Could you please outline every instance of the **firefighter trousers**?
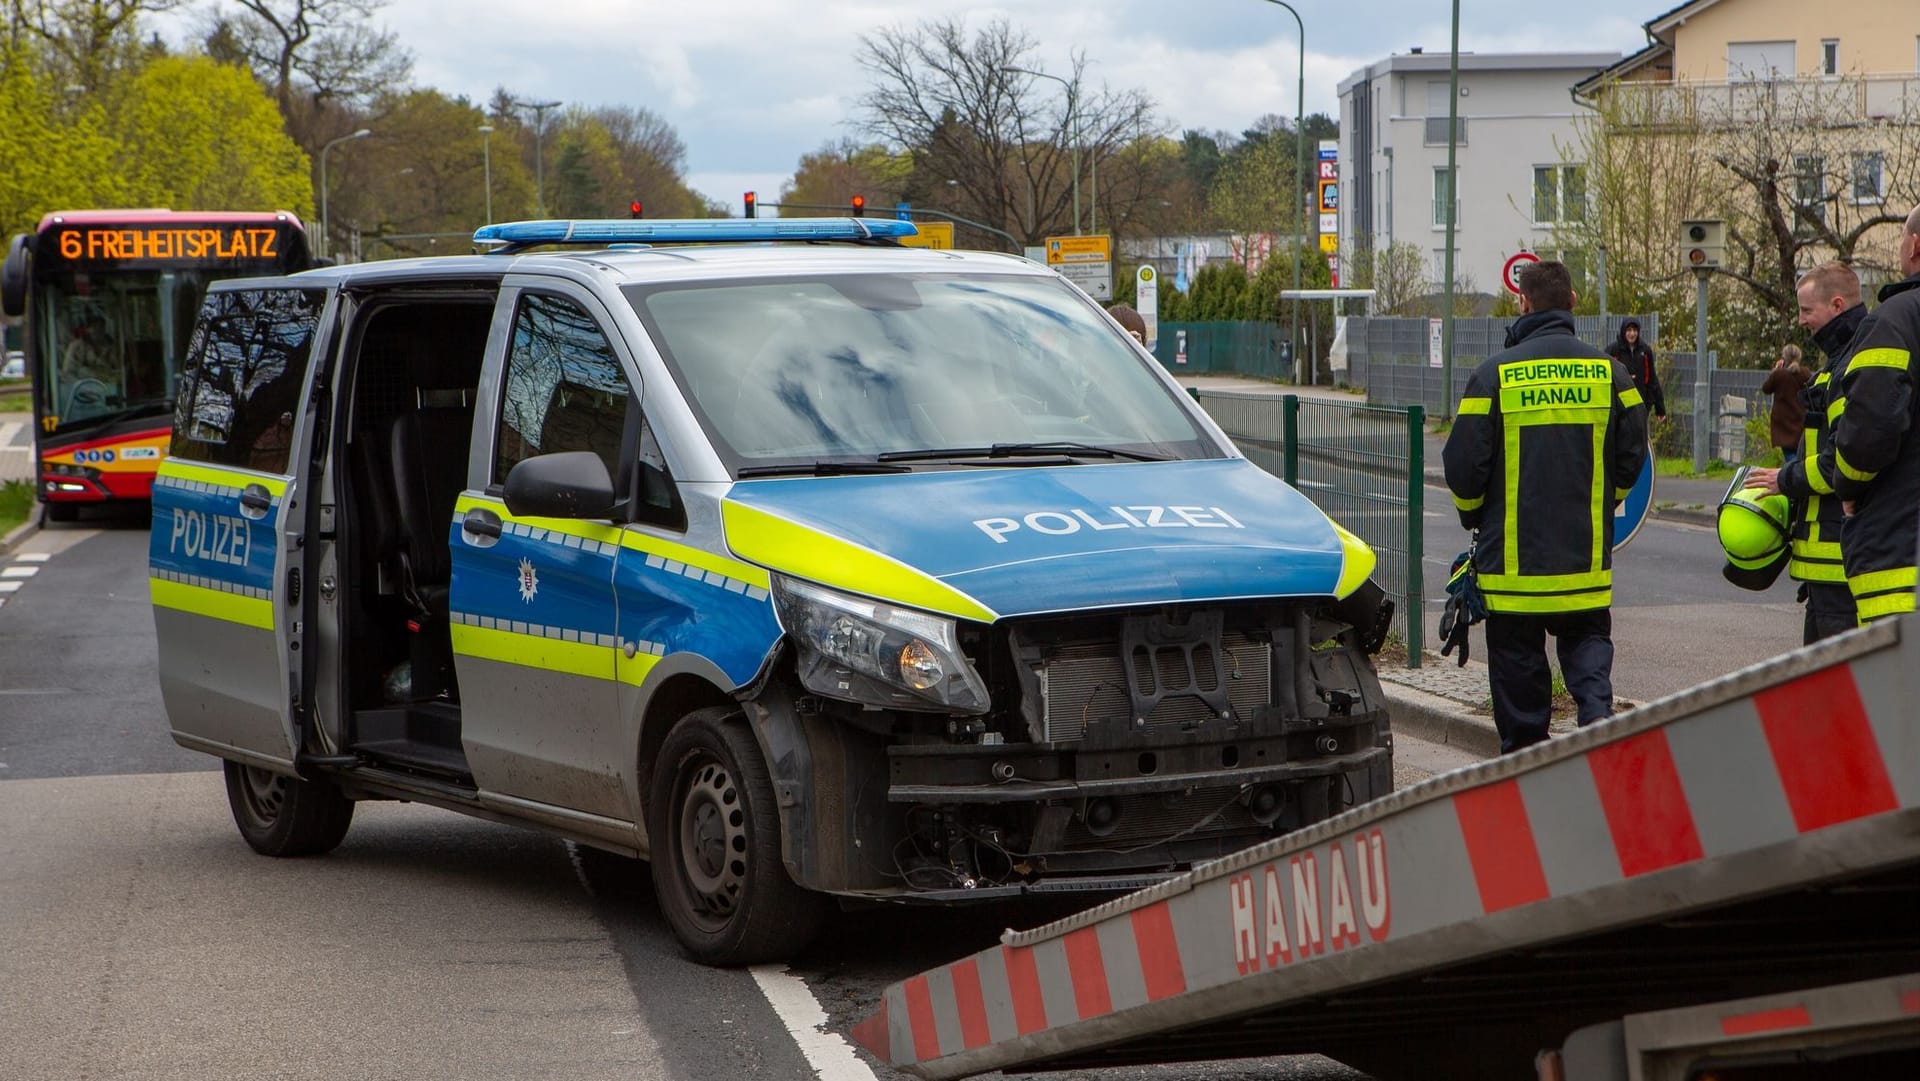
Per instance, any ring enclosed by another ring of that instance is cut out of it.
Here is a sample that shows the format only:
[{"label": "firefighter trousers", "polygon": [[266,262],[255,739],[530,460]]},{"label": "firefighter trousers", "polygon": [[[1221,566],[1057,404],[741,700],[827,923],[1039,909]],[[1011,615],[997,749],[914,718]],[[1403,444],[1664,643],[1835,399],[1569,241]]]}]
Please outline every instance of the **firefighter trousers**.
[{"label": "firefighter trousers", "polygon": [[1578,706],[1578,723],[1583,726],[1612,715],[1611,667],[1614,655],[1610,608],[1549,614],[1490,613],[1486,620],[1489,675],[1494,718],[1504,754],[1548,739],[1553,674],[1545,652],[1545,636],[1552,634],[1566,687]]},{"label": "firefighter trousers", "polygon": [[1803,644],[1808,644],[1855,629],[1859,625],[1855,602],[1850,589],[1845,583],[1831,583],[1805,582],[1806,600],[1803,633]]}]

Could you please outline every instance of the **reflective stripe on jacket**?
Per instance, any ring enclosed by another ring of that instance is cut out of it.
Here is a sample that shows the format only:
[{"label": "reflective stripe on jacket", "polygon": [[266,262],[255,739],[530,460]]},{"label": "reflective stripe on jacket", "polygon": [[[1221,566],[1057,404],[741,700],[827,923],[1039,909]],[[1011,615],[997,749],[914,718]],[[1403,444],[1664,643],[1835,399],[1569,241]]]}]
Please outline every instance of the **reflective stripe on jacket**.
[{"label": "reflective stripe on jacket", "polygon": [[1482,363],[1471,375],[1443,452],[1446,478],[1464,526],[1479,531],[1473,559],[1489,611],[1509,613],[1558,613],[1609,607],[1614,509],[1637,479],[1647,453],[1646,406],[1623,365],[1576,338],[1572,315],[1562,310],[1524,315],[1508,333],[1509,348]]},{"label": "reflective stripe on jacket", "polygon": [[1920,372],[1920,274],[1881,289],[1881,303],[1863,327],[1835,380],[1840,390],[1829,407],[1832,435],[1817,467],[1832,482],[1838,498],[1855,502],[1855,514],[1843,525],[1841,543],[1844,571],[1862,623],[1915,609],[1916,544],[1920,542],[1920,437],[1914,430],[1920,417]]},{"label": "reflective stripe on jacket", "polygon": [[1795,580],[1839,585],[1846,582],[1839,539],[1843,518],[1840,500],[1834,497],[1831,479],[1821,474],[1816,465],[1830,440],[1829,408],[1837,397],[1833,375],[1848,354],[1868,314],[1863,304],[1857,304],[1833,318],[1813,336],[1827,360],[1800,396],[1806,408],[1799,458],[1782,466],[1777,481],[1780,491],[1793,501],[1792,545],[1788,573]]}]

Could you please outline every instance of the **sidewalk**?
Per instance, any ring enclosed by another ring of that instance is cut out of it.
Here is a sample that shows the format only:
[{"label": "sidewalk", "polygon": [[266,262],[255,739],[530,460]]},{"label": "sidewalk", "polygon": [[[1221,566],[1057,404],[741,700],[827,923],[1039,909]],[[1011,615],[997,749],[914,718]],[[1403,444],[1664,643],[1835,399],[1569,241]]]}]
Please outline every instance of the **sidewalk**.
[{"label": "sidewalk", "polygon": [[[1711,528],[1715,523],[1715,512],[1726,492],[1727,483],[1722,480],[1708,480],[1674,477],[1660,477],[1655,479],[1652,517]],[[1184,386],[1195,389],[1253,394],[1280,395],[1295,394],[1301,397],[1350,404],[1366,404],[1365,394],[1323,386],[1298,386],[1233,375],[1176,373],[1175,377]],[[1429,433],[1424,442],[1424,474],[1428,485],[1442,488],[1446,487],[1440,458],[1446,437]]]}]

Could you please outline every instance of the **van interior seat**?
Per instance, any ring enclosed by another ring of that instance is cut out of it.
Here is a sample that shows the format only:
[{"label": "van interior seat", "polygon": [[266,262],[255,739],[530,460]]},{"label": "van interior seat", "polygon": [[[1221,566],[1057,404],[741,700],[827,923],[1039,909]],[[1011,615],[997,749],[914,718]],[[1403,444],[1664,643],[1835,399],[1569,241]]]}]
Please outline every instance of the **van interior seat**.
[{"label": "van interior seat", "polygon": [[434,408],[400,412],[391,419],[386,440],[397,524],[394,544],[399,556],[404,588],[417,613],[411,628],[412,691],[415,698],[435,697],[452,687],[452,643],[448,624],[451,569],[450,539],[455,506],[465,485],[472,418],[471,409]]}]

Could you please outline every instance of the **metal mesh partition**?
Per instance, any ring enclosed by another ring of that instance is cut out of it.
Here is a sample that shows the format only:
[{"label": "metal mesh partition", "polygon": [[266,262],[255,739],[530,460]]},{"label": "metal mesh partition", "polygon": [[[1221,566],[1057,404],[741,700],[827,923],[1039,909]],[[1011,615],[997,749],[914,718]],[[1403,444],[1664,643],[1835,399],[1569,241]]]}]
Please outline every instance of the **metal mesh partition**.
[{"label": "metal mesh partition", "polygon": [[[1457,318],[1455,324],[1453,387],[1450,394],[1443,392],[1440,367],[1432,364],[1432,325],[1427,319],[1358,317],[1347,320],[1348,383],[1366,387],[1370,405],[1419,405],[1435,415],[1448,415],[1464,390],[1468,376],[1480,362],[1505,348],[1505,335],[1514,318]],[[1648,341],[1657,347],[1659,324],[1657,316],[1575,316],[1576,332],[1583,341],[1603,349],[1615,340],[1622,325],[1630,319],[1639,322]]]},{"label": "metal mesh partition", "polygon": [[1231,373],[1267,378],[1286,378],[1291,372],[1285,348],[1287,329],[1269,321],[1219,321],[1215,322],[1163,322],[1159,324],[1154,355],[1167,369],[1175,373]]},{"label": "metal mesh partition", "polygon": [[1419,407],[1382,407],[1304,399],[1294,395],[1267,395],[1198,390],[1193,395],[1250,460],[1293,485],[1331,517],[1371,546],[1379,560],[1373,577],[1395,601],[1394,627],[1408,645],[1408,665],[1418,667],[1422,649],[1423,441],[1424,411]]}]

